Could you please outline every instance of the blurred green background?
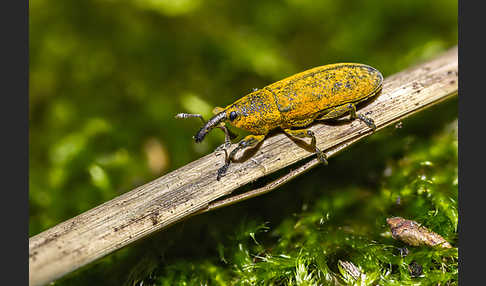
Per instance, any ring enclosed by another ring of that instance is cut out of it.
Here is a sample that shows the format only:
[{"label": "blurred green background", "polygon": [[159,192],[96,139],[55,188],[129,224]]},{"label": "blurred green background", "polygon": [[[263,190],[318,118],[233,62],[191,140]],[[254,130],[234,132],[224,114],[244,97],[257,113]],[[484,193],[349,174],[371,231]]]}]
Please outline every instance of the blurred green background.
[{"label": "blurred green background", "polygon": [[[201,113],[208,119],[214,106],[225,106],[252,90],[312,67],[338,62],[361,62],[378,68],[385,77],[421,61],[431,58],[457,44],[457,0],[430,1],[417,0],[399,1],[331,1],[291,0],[283,1],[147,0],[125,1],[101,0],[68,1],[52,0],[31,0],[29,12],[30,45],[29,122],[29,237],[209,153],[224,140],[222,132],[212,132],[203,143],[196,145],[191,138],[201,125],[198,120],[175,120],[174,115],[179,112]],[[227,212],[227,216],[249,213],[258,221],[277,222],[301,208],[304,201],[315,200],[309,194],[327,196],[324,188],[316,193],[316,184],[323,186],[322,180],[354,182],[358,186],[381,186],[379,173],[385,169],[386,162],[404,157],[407,150],[403,141],[427,142],[432,136],[431,128],[441,129],[457,117],[457,101],[442,105],[405,125],[403,129],[378,133],[332,160],[328,167],[320,167],[278,191],[293,193],[292,202],[284,203],[288,196],[251,200]],[[368,143],[377,148],[379,154],[365,156],[368,161],[355,164],[353,157],[364,154],[358,151]],[[196,254],[190,249],[167,260],[185,258],[191,262]],[[211,227],[210,232],[221,232],[222,237],[234,230],[228,224],[225,228]],[[210,214],[194,220],[205,225],[218,219]],[[267,210],[276,202],[282,203],[276,215]],[[211,240],[206,229],[200,231],[201,241]],[[187,230],[187,225],[178,229],[180,234]]]}]

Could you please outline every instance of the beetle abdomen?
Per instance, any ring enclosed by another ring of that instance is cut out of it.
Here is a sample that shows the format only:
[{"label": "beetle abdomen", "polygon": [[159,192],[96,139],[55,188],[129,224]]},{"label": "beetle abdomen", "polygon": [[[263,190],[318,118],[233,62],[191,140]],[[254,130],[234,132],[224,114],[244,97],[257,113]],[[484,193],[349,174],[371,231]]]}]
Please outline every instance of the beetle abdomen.
[{"label": "beetle abdomen", "polygon": [[348,103],[357,103],[373,96],[378,93],[381,89],[383,78],[380,72],[374,68],[363,64],[351,63],[339,63],[314,68],[297,74],[277,82],[266,87],[265,89],[273,94],[278,109],[287,120],[299,120],[311,117],[316,116],[318,112],[324,110]]}]

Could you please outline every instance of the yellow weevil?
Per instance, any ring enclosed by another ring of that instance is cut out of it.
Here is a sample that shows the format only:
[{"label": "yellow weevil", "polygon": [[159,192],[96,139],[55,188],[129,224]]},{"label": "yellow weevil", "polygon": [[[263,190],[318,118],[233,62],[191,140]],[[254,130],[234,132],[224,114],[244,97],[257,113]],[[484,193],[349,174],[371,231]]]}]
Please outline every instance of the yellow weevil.
[{"label": "yellow weevil", "polygon": [[231,125],[246,130],[252,133],[239,142],[237,146],[225,159],[225,164],[218,170],[217,181],[224,175],[237,152],[242,149],[254,147],[263,140],[268,132],[276,128],[280,128],[291,137],[302,138],[309,137],[320,162],[327,164],[327,157],[316,145],[316,139],[314,133],[306,127],[316,120],[324,120],[337,118],[349,112],[351,121],[358,118],[375,131],[375,125],[372,119],[360,114],[356,115],[356,105],[375,96],[381,91],[383,78],[380,72],[374,68],[363,64],[353,63],[339,63],[317,67],[291,76],[248,94],[224,108],[217,107],[213,110],[214,116],[205,123],[201,115],[183,113],[177,114],[176,118],[200,117],[205,124],[197,133],[194,138],[197,143],[201,142],[207,133],[215,127],[222,129],[226,133],[224,151],[231,145],[231,134],[223,123],[228,120]]}]

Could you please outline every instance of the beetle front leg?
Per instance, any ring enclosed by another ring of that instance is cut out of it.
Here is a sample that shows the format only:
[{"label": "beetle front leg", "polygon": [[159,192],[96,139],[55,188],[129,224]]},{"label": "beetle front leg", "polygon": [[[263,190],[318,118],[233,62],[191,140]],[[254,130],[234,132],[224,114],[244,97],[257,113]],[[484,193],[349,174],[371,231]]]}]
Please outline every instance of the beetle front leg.
[{"label": "beetle front leg", "polygon": [[316,145],[316,139],[315,135],[312,130],[306,129],[285,129],[284,131],[291,136],[297,138],[307,138],[305,137],[311,138],[311,145],[314,149],[316,153],[318,160],[322,163],[326,165],[328,164],[327,157],[323,151],[319,149]]},{"label": "beetle front leg", "polygon": [[216,148],[215,150],[216,152],[218,151],[225,150],[231,146],[231,139],[236,137],[236,135],[231,132],[225,125],[224,123],[221,123],[221,125],[216,127],[219,128],[225,133],[225,143],[224,143]]},{"label": "beetle front leg", "polygon": [[219,181],[221,177],[225,174],[231,162],[234,158],[238,151],[248,148],[250,148],[254,147],[259,143],[265,138],[265,135],[248,135],[238,143],[238,146],[234,149],[232,151],[229,155],[230,156],[226,156],[225,163],[218,171],[217,180]]}]

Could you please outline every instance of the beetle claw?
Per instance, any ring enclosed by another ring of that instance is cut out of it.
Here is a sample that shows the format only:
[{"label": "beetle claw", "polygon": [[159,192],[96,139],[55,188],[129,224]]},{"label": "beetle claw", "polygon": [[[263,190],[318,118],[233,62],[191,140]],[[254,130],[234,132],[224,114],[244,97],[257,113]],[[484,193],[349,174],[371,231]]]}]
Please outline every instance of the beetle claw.
[{"label": "beetle claw", "polygon": [[323,164],[326,165],[328,165],[327,157],[324,152],[319,149],[316,148],[316,152],[318,160]]},{"label": "beetle claw", "polygon": [[359,116],[358,114],[358,119],[360,119],[362,121],[370,128],[374,131],[376,130],[376,125],[374,124],[374,120],[361,114]]},{"label": "beetle claw", "polygon": [[229,166],[229,163],[225,163],[220,169],[218,169],[217,177],[217,181],[219,181],[221,177],[225,174]]}]

